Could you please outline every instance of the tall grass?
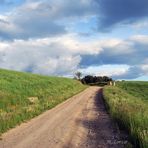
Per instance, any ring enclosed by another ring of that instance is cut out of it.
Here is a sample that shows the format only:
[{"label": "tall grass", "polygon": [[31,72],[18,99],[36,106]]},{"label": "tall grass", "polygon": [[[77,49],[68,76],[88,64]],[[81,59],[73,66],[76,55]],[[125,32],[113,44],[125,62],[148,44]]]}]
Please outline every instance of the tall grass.
[{"label": "tall grass", "polygon": [[85,89],[87,87],[78,82],[78,81],[66,78],[54,77],[43,76],[32,74],[17,72],[13,71],[3,70],[0,69],[0,133],[2,133],[6,131],[10,128],[14,127],[19,124],[38,115],[44,111],[52,108],[63,101],[77,93]]},{"label": "tall grass", "polygon": [[110,113],[113,118],[118,122],[120,127],[124,128],[128,131],[135,146],[136,147],[147,148],[148,146],[148,104],[147,102],[142,100],[142,99],[137,98],[134,96],[128,93],[124,90],[118,87],[116,87],[106,86],[104,89],[104,98],[106,102]]},{"label": "tall grass", "polygon": [[118,81],[117,86],[125,90],[130,94],[140,99],[147,100],[148,100],[148,82],[144,81],[126,81],[124,82],[119,82]]}]

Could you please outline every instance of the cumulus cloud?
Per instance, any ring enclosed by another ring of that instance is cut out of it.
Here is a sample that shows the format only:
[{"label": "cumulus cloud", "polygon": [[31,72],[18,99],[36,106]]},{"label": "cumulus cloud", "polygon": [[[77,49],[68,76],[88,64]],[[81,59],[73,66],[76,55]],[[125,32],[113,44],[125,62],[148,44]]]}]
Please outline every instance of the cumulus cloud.
[{"label": "cumulus cloud", "polygon": [[80,61],[80,57],[81,56],[68,53],[66,48],[58,43],[50,42],[48,44],[47,39],[45,40],[28,40],[30,41],[17,40],[13,42],[9,42],[3,43],[0,44],[1,48],[0,53],[0,67],[3,68],[12,69],[22,71],[29,71],[34,73],[38,73],[48,75],[53,75],[51,74],[57,75],[61,75],[69,73],[71,73],[76,70],[78,65]]},{"label": "cumulus cloud", "polygon": [[129,70],[127,70],[123,73],[119,75],[114,75],[112,76],[116,79],[135,79],[144,75],[147,75],[148,73],[145,71],[148,71],[147,67],[148,68],[147,66],[146,69],[145,68],[144,70],[142,65],[137,65],[139,66],[132,66],[127,69]]},{"label": "cumulus cloud", "polygon": [[118,64],[120,65],[116,64],[112,64],[114,65],[106,65],[94,66],[90,66],[86,68],[83,68],[79,69],[83,74],[88,75],[106,76],[112,77],[112,78],[116,80],[121,79],[134,79],[144,76],[148,76],[148,65],[143,65],[133,66]]},{"label": "cumulus cloud", "polygon": [[71,23],[68,21],[73,21],[73,19],[88,16],[94,14],[94,9],[95,5],[93,4],[93,0],[80,0],[79,3],[74,0],[68,1],[70,0],[57,0],[55,1],[51,0],[47,1],[47,0],[43,1],[39,0],[38,1],[34,1],[30,0],[32,1],[27,1],[23,4],[22,5],[17,7],[12,11],[3,16],[3,19],[1,19],[0,24],[0,38],[5,40],[8,39],[20,39],[39,38],[43,38],[57,35],[66,34],[67,30],[67,26],[66,23]]},{"label": "cumulus cloud", "polygon": [[[107,75],[117,79],[118,78],[136,78],[140,76],[148,74],[148,69],[147,65],[148,59],[148,45],[147,41],[148,37],[140,35],[131,37],[125,40],[114,39],[106,40],[95,40],[86,42],[80,41],[77,38],[73,33],[68,35],[64,35],[59,37],[46,38],[40,39],[31,39],[26,41],[24,40],[17,40],[6,42],[0,42],[0,67],[3,68],[12,69],[22,71],[29,71],[34,73],[38,73],[48,75],[68,75],[74,73],[77,69],[81,70],[86,74],[90,72],[94,74],[101,75]],[[121,66],[125,64],[127,66]]]},{"label": "cumulus cloud", "polygon": [[[22,71],[28,71],[48,75],[68,75],[79,69],[80,70],[87,74],[91,73],[95,75],[106,75],[111,76],[116,79],[121,78],[131,78],[129,79],[140,77],[143,75],[148,75],[148,35],[137,35],[123,39],[114,38],[108,39],[100,39],[101,37],[93,35],[96,25],[99,25],[99,31],[107,31],[118,25],[125,24],[132,24],[132,28],[138,28],[147,27],[148,23],[148,8],[147,10],[148,0],[79,0],[79,2],[72,0],[27,0],[19,2],[16,0],[10,8],[6,8],[11,1],[9,0],[1,0],[0,3],[4,11],[0,16],[0,67],[3,68],[12,69]],[[72,31],[79,32],[76,34],[72,32]],[[90,28],[93,28],[92,33]],[[97,18],[98,22],[95,22]]]},{"label": "cumulus cloud", "polygon": [[[24,40],[18,40],[6,42],[1,42],[0,45],[0,67],[3,68],[12,69],[22,71],[29,71],[34,73],[38,73],[48,75],[66,75],[71,74],[77,70],[79,66],[81,59],[81,55],[86,54],[97,54],[99,53],[101,49],[97,47],[97,43],[96,42],[92,42],[91,41],[92,45],[89,43],[82,43],[80,42],[70,35],[68,36],[56,37],[40,39],[31,39],[26,41]],[[93,48],[94,50],[91,49]]]},{"label": "cumulus cloud", "polygon": [[118,76],[122,75],[126,73],[129,67],[128,65],[119,65],[113,64],[115,65],[106,65],[94,66],[90,66],[86,68],[83,68],[79,69],[83,74],[87,75],[91,75],[104,76],[109,76],[115,78],[117,76]]},{"label": "cumulus cloud", "polygon": [[[110,30],[114,26],[118,24],[129,24],[134,23],[133,26],[134,27],[148,26],[147,25],[148,8],[147,10],[148,0],[109,0],[79,0],[79,2],[72,0],[43,0],[45,1],[39,0],[27,0],[22,3],[22,2],[10,11],[0,16],[0,39],[3,40],[24,39],[35,38],[42,38],[49,37],[66,34],[69,30],[69,24],[73,25],[72,24],[81,20],[87,20],[94,17],[98,19],[99,31]],[[1,0],[1,4],[7,4],[11,2],[8,0]],[[136,21],[146,19],[141,24]],[[94,23],[92,28],[96,28],[96,23]],[[82,31],[81,35],[86,36]]]},{"label": "cumulus cloud", "polygon": [[[140,35],[136,35],[138,36],[129,37],[131,38],[125,40],[121,40],[117,39],[97,41],[100,43],[98,44],[102,50],[97,54],[93,55],[88,54],[80,56],[82,57],[81,63],[80,64],[83,69],[88,69],[88,67],[96,66],[101,65],[99,66],[111,64],[113,68],[112,69],[111,71],[106,69],[106,72],[102,72],[105,74],[109,74],[110,73],[113,78],[118,79],[120,78],[121,80],[122,78],[129,79],[136,78],[144,75],[148,75],[148,69],[147,65],[148,61],[148,36]],[[125,71],[121,71],[124,73],[120,73],[120,66],[118,67],[119,69],[117,74],[114,73],[114,66],[115,64],[122,65],[127,65],[130,67]]]},{"label": "cumulus cloud", "polygon": [[106,40],[102,42],[101,40],[100,44],[100,48],[102,48],[101,52],[99,54],[93,55],[86,55],[82,56],[82,58],[81,65],[86,66],[107,64],[123,64],[134,65],[145,64],[147,63],[148,51],[148,44],[147,39],[148,41],[148,36],[138,35],[139,36],[134,36],[128,39],[124,40]]},{"label": "cumulus cloud", "polygon": [[147,10],[148,2],[147,0],[111,0],[95,0],[99,5],[98,13],[99,13],[98,19],[99,25],[99,31],[107,31],[111,29],[116,25],[123,23],[126,24],[130,24],[142,19],[147,18],[148,14],[148,8]]},{"label": "cumulus cloud", "polygon": [[46,5],[48,6],[41,5],[39,2],[35,2],[33,3],[27,3],[22,6],[21,6],[9,14],[3,17],[0,22],[0,38],[3,39],[7,40],[8,39],[25,39],[38,37],[42,38],[43,37],[59,35],[67,32],[64,26],[62,25],[60,25],[50,18],[50,6]]},{"label": "cumulus cloud", "polygon": [[148,20],[146,19],[139,21],[132,24],[131,27],[134,29],[139,30],[143,28],[148,28]]},{"label": "cumulus cloud", "polygon": [[[148,64],[143,64],[145,65],[141,65],[141,68],[143,72],[147,75],[148,75]],[[148,59],[147,58],[147,60],[148,60]]]}]

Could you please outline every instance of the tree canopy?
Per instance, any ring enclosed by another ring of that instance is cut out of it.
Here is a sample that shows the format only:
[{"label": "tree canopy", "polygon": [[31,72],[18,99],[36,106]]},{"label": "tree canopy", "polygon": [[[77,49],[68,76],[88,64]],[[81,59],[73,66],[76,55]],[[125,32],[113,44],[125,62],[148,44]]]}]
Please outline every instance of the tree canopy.
[{"label": "tree canopy", "polygon": [[89,75],[85,76],[85,77],[81,79],[81,82],[84,84],[99,83],[103,83],[106,82],[106,83],[113,80],[111,79],[113,78],[111,78],[107,76],[94,76]]}]

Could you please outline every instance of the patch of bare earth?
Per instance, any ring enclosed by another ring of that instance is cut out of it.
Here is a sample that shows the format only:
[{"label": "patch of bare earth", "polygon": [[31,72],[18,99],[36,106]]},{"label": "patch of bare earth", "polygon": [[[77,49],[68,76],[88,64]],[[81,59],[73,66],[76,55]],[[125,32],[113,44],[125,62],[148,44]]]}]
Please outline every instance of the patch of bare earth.
[{"label": "patch of bare earth", "polygon": [[121,148],[125,146],[127,142],[127,136],[120,131],[117,126],[109,116],[105,108],[102,96],[102,92],[101,88],[97,87],[89,87],[89,88],[77,95],[71,98],[63,103],[52,109],[33,119],[27,123],[24,123],[14,129],[11,130],[4,134],[3,133],[2,139],[0,142],[0,148]]}]

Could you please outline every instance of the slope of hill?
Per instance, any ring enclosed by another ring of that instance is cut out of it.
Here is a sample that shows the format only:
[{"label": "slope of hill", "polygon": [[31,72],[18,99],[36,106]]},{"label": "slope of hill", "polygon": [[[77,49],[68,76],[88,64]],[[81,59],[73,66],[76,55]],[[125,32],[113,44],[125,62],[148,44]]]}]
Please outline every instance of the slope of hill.
[{"label": "slope of hill", "polygon": [[32,74],[0,69],[0,133],[2,133],[6,131],[10,128],[14,127],[22,122],[32,118],[38,115],[44,111],[52,108],[77,93],[85,89],[87,87],[78,82],[78,81],[66,78],[57,77],[53,77],[43,76]]},{"label": "slope of hill", "polygon": [[104,94],[105,102],[106,102],[110,113],[113,118],[119,122],[120,127],[124,128],[128,131],[135,146],[135,147],[146,148],[147,148],[148,144],[148,101],[147,103],[148,97],[148,83],[146,82],[119,82],[118,84],[117,82],[117,87],[107,86],[104,89]]},{"label": "slope of hill", "polygon": [[142,81],[126,81],[124,82],[119,82],[118,81],[117,86],[125,90],[130,94],[136,97],[144,100],[148,100],[148,82]]}]

